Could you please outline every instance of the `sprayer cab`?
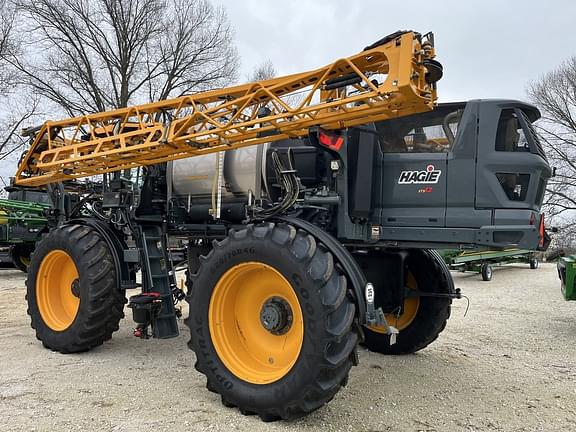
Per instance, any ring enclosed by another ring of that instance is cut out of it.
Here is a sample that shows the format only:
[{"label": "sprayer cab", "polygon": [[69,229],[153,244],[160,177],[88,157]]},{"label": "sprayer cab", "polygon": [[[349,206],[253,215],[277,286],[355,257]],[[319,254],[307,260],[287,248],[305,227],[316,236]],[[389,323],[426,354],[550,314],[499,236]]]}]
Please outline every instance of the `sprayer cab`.
[{"label": "sprayer cab", "polygon": [[[547,181],[551,175],[551,169],[532,125],[540,116],[537,108],[521,102],[506,100],[474,100],[464,104],[442,104],[435,111],[377,124],[381,156],[380,170],[376,169],[374,175],[381,178],[383,189],[374,206],[376,219],[382,228],[381,237],[390,240],[414,240],[419,236],[412,227],[423,230],[422,240],[459,243],[471,243],[488,247],[516,247],[534,249],[541,243],[540,212]],[[393,150],[388,145],[393,139],[396,145]]]}]

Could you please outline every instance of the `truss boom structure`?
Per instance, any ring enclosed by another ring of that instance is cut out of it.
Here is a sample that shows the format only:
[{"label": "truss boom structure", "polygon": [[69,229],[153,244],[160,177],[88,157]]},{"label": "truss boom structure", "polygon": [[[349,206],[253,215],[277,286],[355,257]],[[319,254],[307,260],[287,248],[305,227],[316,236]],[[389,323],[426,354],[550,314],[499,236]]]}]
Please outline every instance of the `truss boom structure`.
[{"label": "truss boom structure", "polygon": [[15,184],[25,186],[38,186],[216,152],[292,137],[301,137],[308,134],[310,128],[339,129],[433,109],[436,101],[436,82],[441,75],[441,65],[436,63],[432,35],[423,36],[414,32],[397,32],[356,54],[315,70],[267,80],[179,97],[174,99],[44,123],[34,135],[31,146],[17,170]]}]

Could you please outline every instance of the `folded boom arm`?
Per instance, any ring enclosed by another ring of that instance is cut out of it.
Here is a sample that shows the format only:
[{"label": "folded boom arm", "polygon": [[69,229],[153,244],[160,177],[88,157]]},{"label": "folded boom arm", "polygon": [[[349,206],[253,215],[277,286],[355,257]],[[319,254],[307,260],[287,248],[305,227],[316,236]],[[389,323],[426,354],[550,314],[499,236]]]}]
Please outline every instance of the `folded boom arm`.
[{"label": "folded boom arm", "polygon": [[431,37],[423,37],[413,32],[397,32],[357,54],[312,71],[216,90],[183,96],[178,98],[57,121],[48,121],[36,132],[31,146],[18,168],[15,181],[17,185],[36,186],[127,169],[293,137],[306,136],[310,127],[316,126],[328,129],[337,129],[416,113],[432,109],[436,100],[435,82],[441,75],[441,65],[433,59],[435,55]]}]

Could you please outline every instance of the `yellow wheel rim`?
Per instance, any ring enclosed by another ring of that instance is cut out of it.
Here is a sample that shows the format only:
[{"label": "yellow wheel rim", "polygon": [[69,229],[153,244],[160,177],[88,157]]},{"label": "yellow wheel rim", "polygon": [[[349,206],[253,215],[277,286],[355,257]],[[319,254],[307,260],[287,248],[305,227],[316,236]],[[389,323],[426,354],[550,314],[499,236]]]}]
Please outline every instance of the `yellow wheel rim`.
[{"label": "yellow wheel rim", "polygon": [[53,250],[46,255],[42,261],[37,275],[36,286],[36,299],[40,314],[44,323],[51,329],[55,331],[62,331],[68,328],[73,322],[76,317],[80,303],[80,299],[73,292],[73,286],[78,290],[78,272],[73,260],[64,250]]},{"label": "yellow wheel rim", "polygon": [[[388,324],[393,326],[401,331],[408,327],[412,323],[416,316],[419,308],[420,298],[418,297],[411,297],[405,298],[404,302],[403,313],[399,315],[393,313],[385,314],[385,317]],[[407,287],[413,290],[417,290],[417,283],[412,273],[408,273],[407,282]],[[374,326],[368,326],[369,329],[378,333],[386,334],[386,330],[382,327]]]},{"label": "yellow wheel rim", "polygon": [[290,283],[274,267],[258,262],[246,262],[232,267],[220,278],[213,291],[209,307],[209,328],[212,341],[218,355],[228,370],[240,379],[253,384],[269,384],[282,378],[292,369],[300,354],[304,336],[303,314],[296,294]]}]

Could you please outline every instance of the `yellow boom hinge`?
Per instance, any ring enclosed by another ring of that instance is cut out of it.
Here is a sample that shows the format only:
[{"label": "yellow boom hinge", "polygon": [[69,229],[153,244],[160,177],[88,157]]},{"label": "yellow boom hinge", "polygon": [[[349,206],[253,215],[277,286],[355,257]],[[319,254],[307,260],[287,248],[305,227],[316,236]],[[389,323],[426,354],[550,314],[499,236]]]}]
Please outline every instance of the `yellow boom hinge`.
[{"label": "yellow boom hinge", "polygon": [[17,170],[15,181],[17,185],[36,186],[231,149],[292,137],[306,136],[311,127],[317,126],[327,129],[338,129],[411,114],[433,109],[437,98],[435,82],[441,77],[441,65],[434,60],[435,54],[431,35],[423,36],[414,32],[397,32],[356,54],[315,70],[257,82],[189,95],[164,101],[44,123],[34,136],[32,144]]}]

